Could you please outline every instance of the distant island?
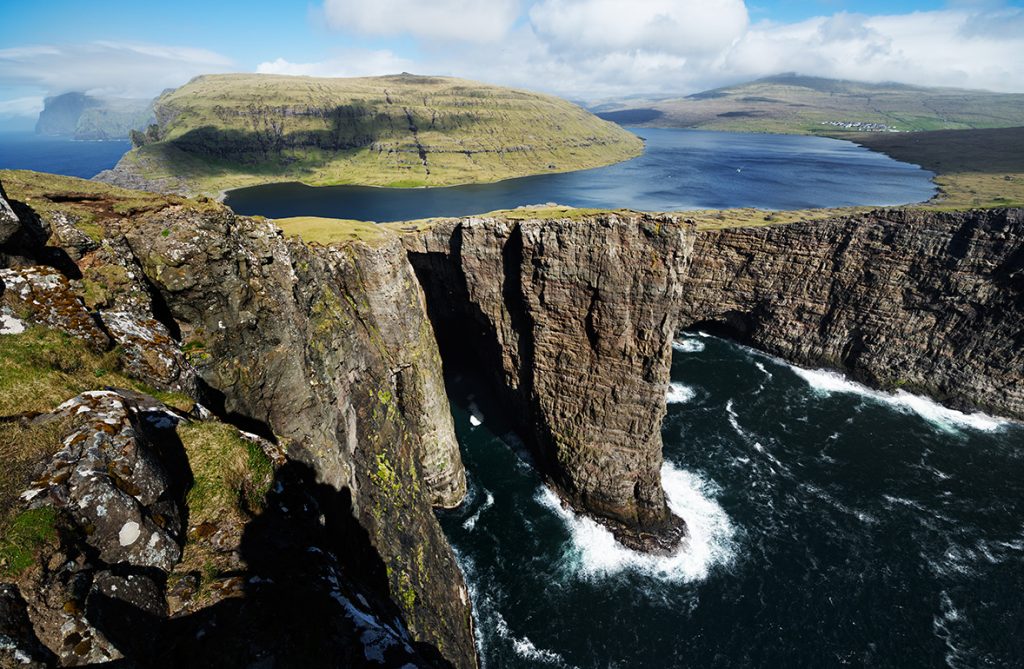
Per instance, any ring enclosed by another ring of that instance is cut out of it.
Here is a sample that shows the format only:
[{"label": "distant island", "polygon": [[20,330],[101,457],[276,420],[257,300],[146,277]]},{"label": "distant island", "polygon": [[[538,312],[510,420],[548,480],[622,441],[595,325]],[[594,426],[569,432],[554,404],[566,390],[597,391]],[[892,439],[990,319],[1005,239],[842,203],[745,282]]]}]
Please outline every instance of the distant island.
[{"label": "distant island", "polygon": [[98,97],[79,92],[71,92],[46,98],[35,127],[36,133],[41,135],[67,137],[79,140],[126,140],[133,130],[143,130],[154,122],[151,100],[143,99]]},{"label": "distant island", "polygon": [[185,194],[215,194],[228,189],[273,182],[296,181],[312,185],[352,184],[397,187],[440,186],[497,181],[508,178],[593,168],[625,160],[642,153],[642,140],[613,123],[601,119],[571,103],[556,97],[451,78],[402,75],[362,78],[319,78],[272,75],[231,74],[199,76],[180,88],[159,97],[154,104],[156,123],[132,137],[136,145],[113,170],[98,175],[99,180],[124,186]]},{"label": "distant island", "polygon": [[741,84],[714,89],[679,98],[618,101],[610,101],[591,107],[602,118],[627,125],[663,127],[685,127],[725,131],[839,135],[852,132],[899,132],[1010,127],[1024,125],[1024,95],[949,88],[932,88],[893,83],[868,83],[789,74],[782,74]]}]

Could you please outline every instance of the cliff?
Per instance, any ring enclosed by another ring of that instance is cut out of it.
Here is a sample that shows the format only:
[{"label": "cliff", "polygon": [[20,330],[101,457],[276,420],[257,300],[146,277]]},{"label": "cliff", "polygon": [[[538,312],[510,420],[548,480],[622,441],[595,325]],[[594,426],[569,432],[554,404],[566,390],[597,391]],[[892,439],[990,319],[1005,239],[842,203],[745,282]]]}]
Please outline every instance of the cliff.
[{"label": "cliff", "polygon": [[692,227],[670,217],[634,215],[598,215],[584,220],[476,218],[445,222],[405,236],[410,259],[426,291],[431,317],[450,352],[473,350],[478,367],[491,372],[489,381],[511,409],[511,418],[533,451],[541,470],[575,508],[591,513],[609,525],[623,544],[660,552],[674,547],[685,532],[683,523],[668,511],[660,478],[662,444],[660,427],[664,414],[675,312],[693,243]]},{"label": "cliff", "polygon": [[154,119],[151,100],[116,98],[99,98],[77,92],[73,92],[46,98],[35,127],[36,134],[70,137],[77,140],[103,140],[128,139],[130,131],[145,129]]},{"label": "cliff", "polygon": [[799,364],[838,368],[871,385],[926,393],[950,405],[1024,418],[1024,210],[1011,209],[959,211],[879,210],[780,224],[762,216],[737,227],[727,213],[698,216],[530,209],[477,217],[374,226],[341,222],[329,246],[291,240],[269,221],[238,216],[214,202],[123,190],[87,181],[22,172],[1,172],[6,194],[0,215],[0,443],[13,444],[0,487],[0,633],[0,659],[25,657],[40,664],[75,665],[126,657],[148,667],[214,661],[474,667],[476,660],[468,589],[430,507],[458,505],[467,488],[443,384],[442,367],[478,375],[529,447],[539,471],[568,504],[605,524],[628,547],[669,552],[685,538],[685,523],[669,512],[660,480],[661,438],[673,335],[690,327],[724,334]]},{"label": "cliff", "polygon": [[451,78],[403,75],[345,79],[233,74],[201,76],[154,102],[159,127],[147,133],[143,144],[126,155],[113,170],[96,177],[110,183],[166,192],[215,194],[228,189],[274,182],[297,181],[313,185],[355,184],[400,187],[435,186],[496,181],[526,175],[569,171],[607,165],[639,155],[643,142],[633,134],[596,117],[577,106],[554,97]]},{"label": "cliff", "polygon": [[1024,211],[1020,208],[953,212],[884,210],[846,218],[786,225],[702,231],[697,236],[680,311],[679,326],[711,329],[800,365],[836,368],[871,386],[922,393],[961,410],[979,409],[1020,419],[1024,416]]},{"label": "cliff", "polygon": [[[154,619],[153,626],[183,659],[204,653],[207,644],[190,641],[222,625],[213,638],[252,658],[275,657],[286,666],[325,652],[337,662],[366,648],[364,664],[386,650],[387,662],[418,654],[417,666],[476,666],[468,590],[430,506],[457,504],[465,491],[465,479],[441,377],[440,360],[419,288],[398,238],[314,248],[285,238],[267,221],[237,217],[220,205],[128,192],[83,181],[11,172],[3,177],[18,216],[49,232],[49,248],[23,244],[1,278],[6,343],[54,356],[42,342],[56,328],[111,360],[96,369],[119,369],[119,380],[147,393],[184,393],[199,401],[189,420],[218,435],[217,419],[242,427],[279,458],[265,502],[259,493],[236,514],[203,512],[204,495],[196,492],[205,456],[186,452],[182,466],[181,436],[157,450],[187,474],[166,474],[163,484],[178,491],[154,498],[175,498],[178,517],[190,519],[188,529],[168,525],[173,549],[163,559],[151,593],[134,604]],[[71,641],[57,620],[60,595],[45,580],[45,550],[18,578],[35,632],[62,663],[74,664],[84,631]],[[45,475],[46,461],[67,465],[68,458],[46,447],[34,455],[33,475],[4,485],[29,487],[64,519],[63,474]],[[76,618],[111,656],[146,657],[144,644],[126,645],[86,597]],[[324,641],[317,630],[270,627],[278,614],[304,620],[307,594],[328,619],[349,620],[338,639]],[[11,397],[24,396],[8,420],[31,427],[32,411],[61,412],[34,395],[25,371],[0,377]],[[94,587],[107,565],[123,573],[124,559],[92,555],[83,568]],[[264,617],[251,585],[264,579],[303,587],[272,588]],[[61,543],[76,535],[73,526],[98,526],[93,520],[72,518],[55,523]],[[134,398],[122,410],[126,439],[139,439]],[[238,606],[256,618],[253,629],[223,623]],[[146,504],[134,491],[139,473],[129,465],[120,491]],[[82,391],[87,375],[73,386],[53,388],[52,396]],[[71,466],[72,477],[110,467],[85,464]],[[148,509],[141,515],[159,524],[168,512]],[[88,428],[86,438],[101,437],[102,428]],[[84,660],[103,659],[82,646]],[[58,270],[45,262],[59,254]]]}]

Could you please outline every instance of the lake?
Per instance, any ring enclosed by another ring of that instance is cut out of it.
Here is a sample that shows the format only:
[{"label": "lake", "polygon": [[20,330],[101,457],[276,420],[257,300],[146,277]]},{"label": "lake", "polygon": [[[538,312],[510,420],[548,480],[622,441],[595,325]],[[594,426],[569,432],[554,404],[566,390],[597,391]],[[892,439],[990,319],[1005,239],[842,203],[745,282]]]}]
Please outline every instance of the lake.
[{"label": "lake", "polygon": [[931,173],[911,164],[902,163],[849,142],[819,137],[730,133],[675,129],[633,128],[647,142],[643,156],[607,167],[568,173],[534,176],[492,183],[439,188],[396,189],[353,186],[311,187],[296,183],[271,184],[229,191],[225,202],[238,213],[271,217],[316,216],[384,222],[442,216],[462,216],[549,202],[578,207],[632,209],[650,211],[752,207],[775,210],[862,205],[898,205],[928,200],[935,192]]}]

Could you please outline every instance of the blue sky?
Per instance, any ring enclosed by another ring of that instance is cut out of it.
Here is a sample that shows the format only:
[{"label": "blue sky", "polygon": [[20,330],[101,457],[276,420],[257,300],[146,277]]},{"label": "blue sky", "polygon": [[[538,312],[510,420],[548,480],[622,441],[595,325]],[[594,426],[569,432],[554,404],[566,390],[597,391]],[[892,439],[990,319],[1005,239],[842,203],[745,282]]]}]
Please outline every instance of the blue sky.
[{"label": "blue sky", "polygon": [[782,71],[848,78],[1024,91],[1024,68],[1019,65],[1024,48],[1024,1],[830,0],[514,0],[326,0],[310,3],[207,1],[187,0],[171,3],[51,1],[8,3],[0,22],[0,119],[34,116],[43,96],[74,90],[135,97],[151,96],[202,72],[233,71],[340,76],[372,75],[403,70],[457,76],[537,89],[585,100],[632,95],[678,95]]}]

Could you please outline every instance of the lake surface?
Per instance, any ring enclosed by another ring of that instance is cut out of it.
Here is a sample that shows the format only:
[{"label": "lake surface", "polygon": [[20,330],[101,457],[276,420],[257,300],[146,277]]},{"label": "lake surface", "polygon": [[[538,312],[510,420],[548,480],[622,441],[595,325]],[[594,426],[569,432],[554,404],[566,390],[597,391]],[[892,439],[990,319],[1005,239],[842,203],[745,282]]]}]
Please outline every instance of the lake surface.
[{"label": "lake surface", "polygon": [[908,394],[887,395],[863,388],[831,373],[803,370],[721,339],[694,335],[676,342],[667,417],[663,426],[666,462],[663,475],[671,507],[689,523],[691,543],[672,558],[648,558],[616,546],[607,530],[565,511],[537,478],[520,446],[463,379],[449,380],[453,411],[471,484],[466,504],[440,516],[471,586],[484,665],[493,668],[580,667],[822,667],[845,666],[928,667],[1021,667],[1024,645],[1024,427],[981,415],[965,415]]},{"label": "lake surface", "polygon": [[26,132],[0,132],[0,169],[25,169],[90,179],[101,171],[114,167],[118,161],[131,147],[130,141],[77,141],[65,138],[41,136]]},{"label": "lake surface", "polygon": [[926,201],[936,192],[929,172],[845,141],[816,137],[728,133],[691,130],[642,128],[632,130],[647,140],[644,155],[612,166],[576,172],[520,178],[495,183],[439,188],[392,189],[351,186],[311,187],[295,183],[266,185],[230,191],[225,202],[238,213],[271,217],[317,216],[385,222],[439,216],[462,216],[549,202],[579,207],[622,208],[651,211],[747,207],[790,209],[860,205],[895,205]]}]

